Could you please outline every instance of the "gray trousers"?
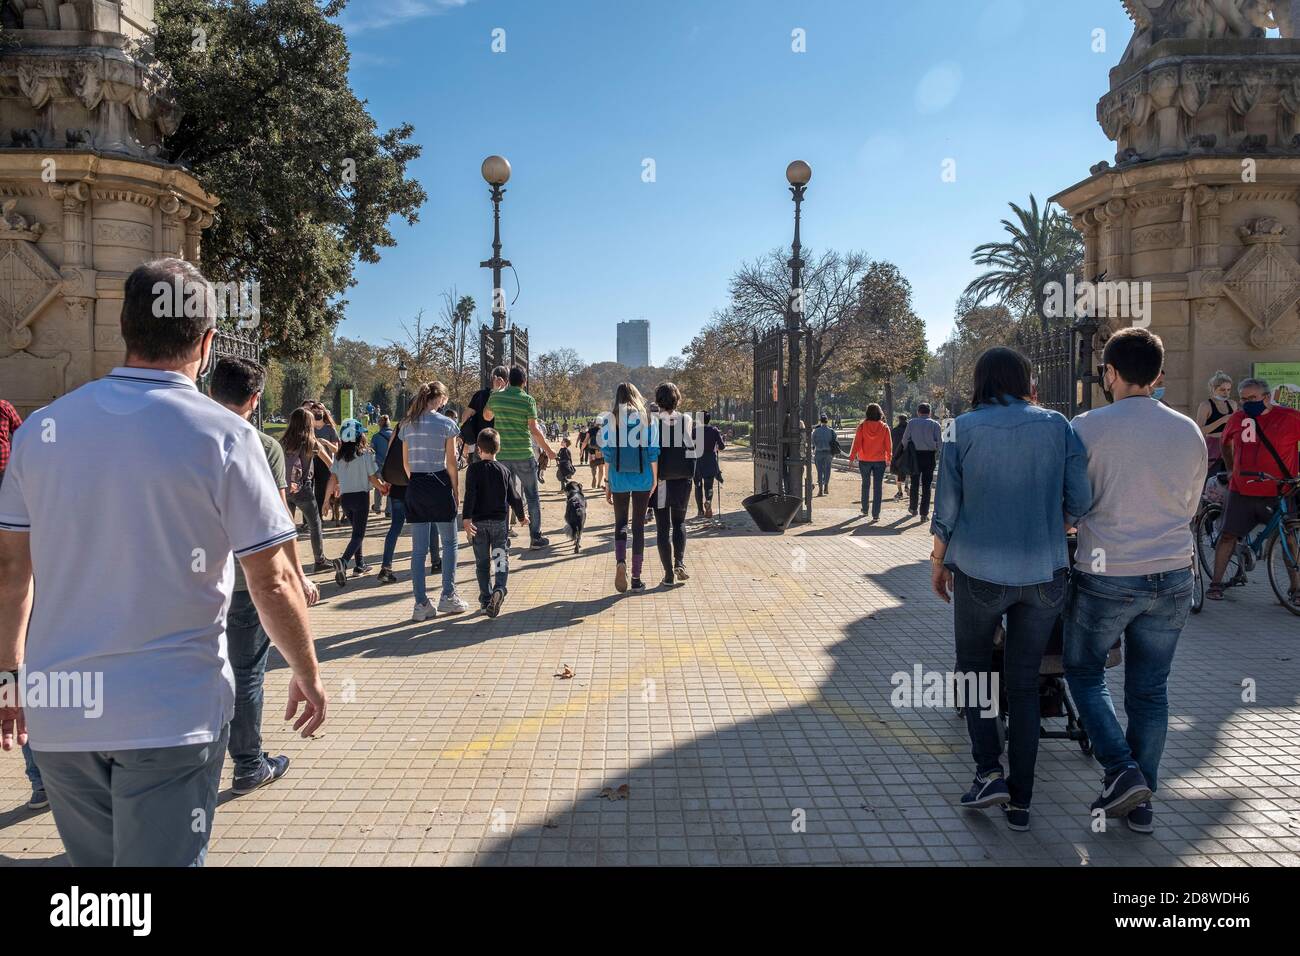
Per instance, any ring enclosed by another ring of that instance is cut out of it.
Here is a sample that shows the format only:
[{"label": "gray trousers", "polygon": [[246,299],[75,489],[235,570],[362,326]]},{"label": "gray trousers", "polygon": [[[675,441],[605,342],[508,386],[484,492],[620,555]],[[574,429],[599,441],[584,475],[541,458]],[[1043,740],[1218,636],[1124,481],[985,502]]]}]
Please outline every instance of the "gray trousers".
[{"label": "gray trousers", "polygon": [[71,865],[81,867],[136,866],[159,867],[203,866],[216,807],[219,781],[230,730],[226,725],[217,741],[185,746],[105,752],[70,752],[40,751],[39,764],[57,828]]}]

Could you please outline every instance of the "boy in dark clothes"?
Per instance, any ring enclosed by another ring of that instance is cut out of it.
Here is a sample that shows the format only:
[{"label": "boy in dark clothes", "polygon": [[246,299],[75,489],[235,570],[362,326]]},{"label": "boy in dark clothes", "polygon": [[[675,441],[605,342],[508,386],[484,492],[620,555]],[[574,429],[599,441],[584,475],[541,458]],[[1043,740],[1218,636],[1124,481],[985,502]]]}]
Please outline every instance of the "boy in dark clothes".
[{"label": "boy in dark clothes", "polygon": [[573,477],[576,470],[572,460],[571,443],[569,438],[565,437],[562,441],[562,446],[557,456],[557,477],[563,483],[569,482]]},{"label": "boy in dark clothes", "polygon": [[514,474],[495,458],[500,448],[500,439],[496,429],[486,428],[478,433],[476,443],[478,458],[467,468],[463,514],[463,526],[474,551],[477,577],[480,591],[480,607],[491,617],[496,617],[506,595],[509,569],[507,536],[509,512],[513,509],[518,525],[526,522],[522,491]]}]

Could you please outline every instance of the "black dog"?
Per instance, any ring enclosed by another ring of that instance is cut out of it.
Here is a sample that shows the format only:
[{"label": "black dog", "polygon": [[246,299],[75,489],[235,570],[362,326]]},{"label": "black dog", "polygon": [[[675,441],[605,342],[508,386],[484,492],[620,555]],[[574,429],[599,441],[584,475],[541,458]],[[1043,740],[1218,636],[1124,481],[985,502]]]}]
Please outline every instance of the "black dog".
[{"label": "black dog", "polygon": [[574,481],[568,481],[564,487],[566,501],[565,522],[568,536],[574,543],[574,552],[579,554],[581,547],[581,536],[585,524],[587,509],[585,498],[581,484]]}]

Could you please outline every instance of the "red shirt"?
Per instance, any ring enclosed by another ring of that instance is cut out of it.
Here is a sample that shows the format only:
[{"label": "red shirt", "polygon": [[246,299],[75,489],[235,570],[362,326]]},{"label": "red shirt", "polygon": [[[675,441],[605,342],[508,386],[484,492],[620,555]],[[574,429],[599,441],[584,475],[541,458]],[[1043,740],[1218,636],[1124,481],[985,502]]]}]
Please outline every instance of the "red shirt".
[{"label": "red shirt", "polygon": [[22,421],[12,404],[0,398],[0,477],[6,472],[10,454],[12,433],[21,425]]},{"label": "red shirt", "polygon": [[1232,447],[1233,471],[1229,487],[1234,492],[1242,495],[1263,497],[1277,496],[1279,489],[1276,483],[1242,476],[1242,472],[1262,472],[1283,478],[1277,461],[1259,437],[1261,433],[1266,436],[1293,478],[1300,472],[1300,412],[1276,404],[1271,406],[1268,412],[1255,420],[1253,441],[1245,441],[1247,418],[1242,410],[1235,412],[1229,419],[1223,431],[1223,442]]}]

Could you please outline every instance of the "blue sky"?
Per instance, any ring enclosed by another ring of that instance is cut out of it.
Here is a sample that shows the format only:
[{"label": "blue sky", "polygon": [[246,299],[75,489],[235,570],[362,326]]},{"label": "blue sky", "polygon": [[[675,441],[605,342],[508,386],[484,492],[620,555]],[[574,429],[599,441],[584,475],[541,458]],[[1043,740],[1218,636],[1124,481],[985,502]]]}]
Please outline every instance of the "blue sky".
[{"label": "blue sky", "polygon": [[[968,258],[975,244],[998,237],[1007,202],[1047,197],[1088,176],[1088,167],[1115,152],[1096,124],[1095,107],[1132,31],[1119,0],[574,0],[354,0],[343,19],[353,52],[352,81],[382,128],[411,121],[425,154],[410,170],[430,194],[417,226],[395,225],[397,244],[377,265],[360,265],[341,334],[378,343],[400,337],[399,323],[422,309],[435,314],[444,288],[473,295],[487,320],[491,276],[477,264],[490,255],[491,213],[479,163],[492,152],[508,156],[514,170],[503,208],[504,255],[515,263],[520,286],[511,318],[529,329],[533,353],[572,346],[588,361],[613,360],[618,320],[648,318],[653,362],[678,353],[726,297],[727,280],[738,264],[790,241],[792,207],[783,176],[788,161],[802,157],[815,170],[804,207],[804,242],[812,248],[855,248],[896,263],[913,284],[915,304],[935,345],[950,332],[956,298],[977,271]],[[807,52],[792,51],[793,30],[805,30]],[[955,160],[956,182],[943,182],[944,160]],[[505,53],[491,51],[496,29],[505,30]],[[1096,29],[1106,30],[1106,52],[1093,52]],[[644,160],[654,159],[655,182],[643,182]],[[506,273],[507,302],[516,296],[514,277]]]}]

